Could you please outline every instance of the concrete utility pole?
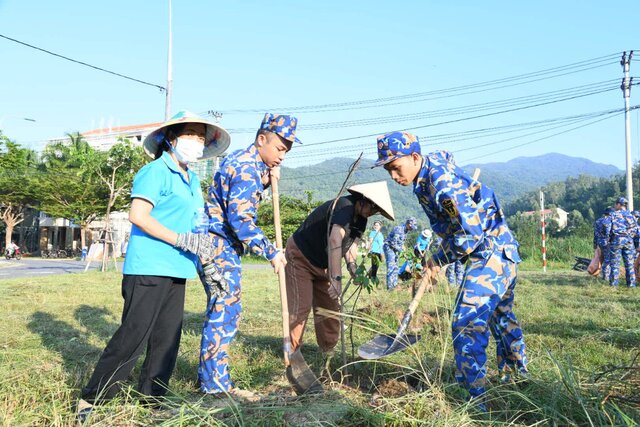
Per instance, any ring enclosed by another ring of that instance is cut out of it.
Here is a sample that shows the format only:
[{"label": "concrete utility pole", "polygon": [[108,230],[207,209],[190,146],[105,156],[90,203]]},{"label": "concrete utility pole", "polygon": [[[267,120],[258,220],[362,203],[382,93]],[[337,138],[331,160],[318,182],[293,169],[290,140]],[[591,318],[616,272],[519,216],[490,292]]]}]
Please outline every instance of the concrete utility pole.
[{"label": "concrete utility pole", "polygon": [[172,5],[171,0],[169,0],[169,39],[168,52],[167,75],[166,95],[165,112],[165,121],[169,120],[171,116],[171,108],[172,86]]},{"label": "concrete utility pole", "polygon": [[634,211],[633,199],[632,176],[632,163],[630,113],[630,94],[632,78],[630,80],[629,73],[630,63],[633,55],[633,51],[630,51],[628,57],[625,50],[622,56],[621,63],[624,73],[624,77],[622,81],[621,89],[623,92],[625,107],[625,132],[626,154],[626,197],[628,201],[628,211]]},{"label": "concrete utility pole", "polygon": [[543,272],[546,272],[547,268],[546,253],[546,239],[544,211],[544,194],[541,190],[539,194],[540,198],[540,212],[541,224],[542,246],[542,252]]}]

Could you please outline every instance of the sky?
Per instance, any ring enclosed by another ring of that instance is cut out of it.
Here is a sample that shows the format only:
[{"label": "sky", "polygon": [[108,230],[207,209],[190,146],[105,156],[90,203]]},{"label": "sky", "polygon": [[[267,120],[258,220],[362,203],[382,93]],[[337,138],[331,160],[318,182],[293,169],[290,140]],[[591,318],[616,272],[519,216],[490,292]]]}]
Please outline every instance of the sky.
[{"label": "sky", "polygon": [[[419,136],[424,152],[442,149],[452,151],[459,164],[507,161],[511,158],[557,152],[625,168],[625,122],[623,110],[621,52],[640,48],[640,27],[632,22],[640,13],[640,1],[561,1],[512,2],[444,1],[236,1],[172,0],[173,76],[172,113],[185,109],[198,113],[222,112],[220,123],[232,132],[232,150],[251,144],[264,112],[291,113],[299,118],[298,135],[304,145],[295,147],[284,164],[295,167],[316,163],[336,156],[355,157],[362,151],[371,159],[375,154],[375,134],[405,129]],[[0,129],[8,137],[26,147],[41,149],[47,140],[70,132],[163,121],[166,94],[153,85],[167,86],[168,1],[114,0],[109,2],[0,0],[0,35],[152,84],[145,85],[64,60],[0,37]],[[640,160],[638,112],[630,112],[633,160]],[[640,51],[636,52],[630,73],[640,83]],[[640,104],[640,86],[632,88],[630,106]]]}]

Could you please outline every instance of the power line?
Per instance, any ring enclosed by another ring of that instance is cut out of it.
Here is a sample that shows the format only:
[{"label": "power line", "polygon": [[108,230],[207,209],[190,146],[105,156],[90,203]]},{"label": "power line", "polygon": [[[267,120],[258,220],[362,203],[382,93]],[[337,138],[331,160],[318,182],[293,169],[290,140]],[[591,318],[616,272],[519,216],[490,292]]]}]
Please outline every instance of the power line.
[{"label": "power line", "polygon": [[[605,120],[615,117],[622,113],[623,111],[617,113],[619,114],[614,114],[598,119],[586,124],[573,128],[544,137],[531,141],[511,147],[504,149],[495,152],[489,153],[466,160],[465,162],[482,158],[492,155],[501,153],[505,151],[508,151],[543,140],[556,136],[567,133],[571,131],[584,128]],[[630,111],[635,109],[640,108],[640,106],[635,106],[631,108],[630,107]]]},{"label": "power line", "polygon": [[[451,151],[455,153],[478,149],[503,143],[551,131],[552,130],[570,126],[576,123],[582,122],[605,115],[609,115],[622,112],[625,109],[621,108],[619,109],[609,110],[595,114],[587,114],[581,117],[573,118],[568,122],[553,126],[547,128],[524,134],[510,137],[488,143],[452,150]],[[347,149],[334,151],[325,154],[329,155],[342,154],[364,150],[361,146]],[[372,154],[376,152],[376,147],[372,144],[368,144],[364,149],[367,154]],[[452,141],[445,141],[437,143],[425,144],[420,144],[423,146],[441,146],[448,143],[457,142],[454,140]],[[478,138],[471,137],[467,139],[476,139]],[[512,132],[523,132],[521,130]],[[479,138],[483,138],[487,136],[482,136]]]},{"label": "power line", "polygon": [[[586,120],[606,114],[622,111],[624,109],[613,109],[555,118],[486,128],[476,129],[460,132],[460,131],[430,136],[419,136],[422,147],[449,144],[469,140],[475,140],[504,134],[517,133],[532,129],[535,129],[543,127],[547,128],[559,122],[569,122],[569,124],[582,120]],[[371,143],[359,144],[343,150],[327,152],[326,149],[318,148],[298,154],[296,149],[292,155],[287,156],[288,159],[305,158],[312,156],[325,154],[330,155],[337,153],[352,152],[373,147]]]},{"label": "power line", "polygon": [[[464,106],[441,109],[405,114],[401,114],[389,116],[373,117],[353,120],[318,123],[298,126],[300,130],[321,130],[348,127],[374,125],[379,124],[455,115],[470,112],[484,111],[504,107],[508,107],[525,104],[530,102],[555,99],[572,95],[585,94],[603,89],[617,90],[619,85],[618,79],[610,80],[587,84],[558,90],[488,102],[473,104]],[[233,134],[244,133],[255,133],[255,128],[229,128],[229,132]]]},{"label": "power line", "polygon": [[[465,163],[492,155],[515,149],[524,146],[528,145],[576,130],[584,128],[605,120],[615,117],[623,112],[624,109],[618,109],[614,110],[608,110],[599,114],[606,117],[598,118],[588,123],[584,124],[549,135],[520,144],[493,152],[471,158],[464,161]],[[338,173],[347,172],[345,171],[334,171],[330,172],[303,176],[289,177],[283,177],[282,180],[296,179],[297,180],[308,178],[331,175]],[[454,154],[474,148],[480,148],[506,141],[499,141],[472,148],[457,150],[452,150],[453,155]],[[630,111],[640,109],[640,105],[638,105],[630,108]],[[532,134],[513,138],[514,139],[532,135]],[[557,128],[567,126],[567,124],[556,127]],[[371,147],[371,151],[375,151],[375,147]],[[340,152],[333,152],[334,155]],[[551,129],[546,129],[545,131],[553,130]]]},{"label": "power line", "polygon": [[146,85],[158,88],[161,91],[166,91],[166,89],[162,86],[147,82],[115,72],[80,61],[55,53],[15,39],[9,37],[4,35],[0,34],[0,37],[31,48],[41,51],[46,53],[66,60],[75,63],[82,65],[101,71],[117,76],[133,81]]},{"label": "power line", "polygon": [[[399,131],[406,131],[420,129],[470,120],[503,114],[537,107],[575,99],[596,94],[603,93],[614,89],[607,89],[599,91],[548,101],[505,110],[455,119],[417,126],[408,127],[401,129],[396,129]],[[353,140],[378,136],[385,132],[377,132],[368,134],[350,137],[317,142],[315,143],[308,143],[303,146],[306,147]]]},{"label": "power line", "polygon": [[[613,54],[565,65],[509,77],[448,88],[388,97],[336,103],[303,106],[239,109],[222,110],[222,114],[249,113],[255,113],[267,111],[281,111],[302,113],[340,111],[365,104],[378,104],[387,102],[434,95],[449,94],[481,87],[494,86],[504,83],[529,79],[541,76],[547,77],[524,82],[528,83],[562,76],[616,63],[620,52],[613,53]],[[488,90],[498,89],[514,85],[502,85]],[[398,105],[396,104],[385,104],[378,106]]]}]

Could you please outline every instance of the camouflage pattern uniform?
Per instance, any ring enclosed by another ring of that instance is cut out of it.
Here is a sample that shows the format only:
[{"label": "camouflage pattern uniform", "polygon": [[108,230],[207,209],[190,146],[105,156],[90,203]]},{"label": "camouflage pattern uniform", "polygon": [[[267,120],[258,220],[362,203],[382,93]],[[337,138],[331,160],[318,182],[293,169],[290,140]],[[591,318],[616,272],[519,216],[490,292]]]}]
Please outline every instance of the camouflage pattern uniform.
[{"label": "camouflage pattern uniform", "polygon": [[[260,159],[256,145],[252,145],[246,149],[235,151],[227,156],[216,173],[209,191],[207,207],[210,218],[209,231],[215,234],[215,262],[229,284],[230,293],[223,297],[211,297],[208,302],[205,322],[203,328],[198,374],[202,393],[218,393],[233,389],[228,367],[228,348],[237,331],[241,312],[241,267],[240,256],[244,251],[243,243],[255,254],[271,261],[278,252],[265,236],[261,229],[256,225],[258,204],[261,200],[264,189],[261,178],[267,171],[267,167]],[[289,140],[295,139],[296,118],[288,116],[267,114],[262,122],[261,129],[275,133]]]},{"label": "camouflage pattern uniform", "polygon": [[[387,237],[383,246],[383,250],[385,255],[387,270],[386,277],[387,289],[390,290],[394,289],[397,285],[399,272],[398,261],[398,257],[403,251],[406,238],[406,232],[417,229],[417,222],[415,218],[409,217],[405,223],[405,224],[394,227]],[[409,229],[407,229],[407,225],[410,225]]]},{"label": "camouflage pattern uniform", "polygon": [[636,279],[633,267],[636,249],[639,245],[640,233],[637,222],[630,212],[625,209],[621,209],[613,212],[611,215],[611,220],[605,232],[608,237],[609,235],[610,247],[611,273],[609,282],[611,286],[618,286],[620,271],[620,260],[624,262],[627,286],[632,287],[636,287]]},{"label": "camouflage pattern uniform", "polygon": [[[640,220],[640,211],[636,210],[632,210],[634,211],[631,211],[632,216],[636,219],[636,223],[638,223]],[[635,256],[635,260],[637,260],[640,255],[640,252],[636,251]],[[638,224],[639,226],[640,228],[640,224]],[[635,266],[635,263],[634,264]]]},{"label": "camouflage pattern uniform", "polygon": [[464,265],[459,259],[446,267],[446,277],[449,285],[454,286],[460,286],[464,278]]},{"label": "camouflage pattern uniform", "polygon": [[594,249],[600,247],[602,254],[603,260],[601,268],[601,278],[608,282],[610,279],[611,266],[610,268],[610,255],[609,232],[607,231],[611,226],[611,219],[610,215],[613,209],[607,207],[602,217],[596,220],[594,226]]},{"label": "camouflage pattern uniform", "polygon": [[[467,267],[463,283],[458,292],[452,323],[454,357],[457,369],[456,379],[466,387],[472,397],[479,396],[485,392],[486,360],[486,349],[491,333],[496,341],[498,369],[503,370],[509,369],[525,374],[527,362],[523,333],[513,310],[513,306],[518,264],[521,260],[518,251],[518,244],[508,227],[500,205],[493,191],[473,178],[454,164],[452,155],[445,151],[437,151],[423,157],[423,164],[414,184],[413,191],[431,223],[432,230],[443,238],[442,246],[430,259],[436,264],[442,266],[457,260],[467,261]],[[394,132],[378,138],[378,165],[415,152],[420,153],[418,138],[405,132]]]}]

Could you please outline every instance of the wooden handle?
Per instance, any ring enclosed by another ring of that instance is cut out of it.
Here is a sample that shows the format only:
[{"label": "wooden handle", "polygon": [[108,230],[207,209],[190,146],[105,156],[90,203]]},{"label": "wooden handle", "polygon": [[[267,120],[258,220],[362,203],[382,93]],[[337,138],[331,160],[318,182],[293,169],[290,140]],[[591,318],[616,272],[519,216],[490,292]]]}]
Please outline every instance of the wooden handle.
[{"label": "wooden handle", "polygon": [[396,342],[401,338],[407,328],[424,293],[428,285],[432,283],[429,277],[428,278],[426,275],[421,278],[421,283],[416,293],[407,310],[404,315],[400,325],[397,330],[395,339],[390,348],[394,346]]},{"label": "wooden handle", "polygon": [[[289,318],[288,305],[286,289],[286,277],[285,272],[282,268],[278,274],[280,295],[282,312],[283,340],[283,349],[285,366],[290,366],[289,356],[291,352],[291,346],[289,322]],[[279,201],[278,180],[272,176],[271,179],[272,199],[274,226],[276,241],[276,245],[277,249],[282,250],[283,248],[281,228],[280,217]]]}]

